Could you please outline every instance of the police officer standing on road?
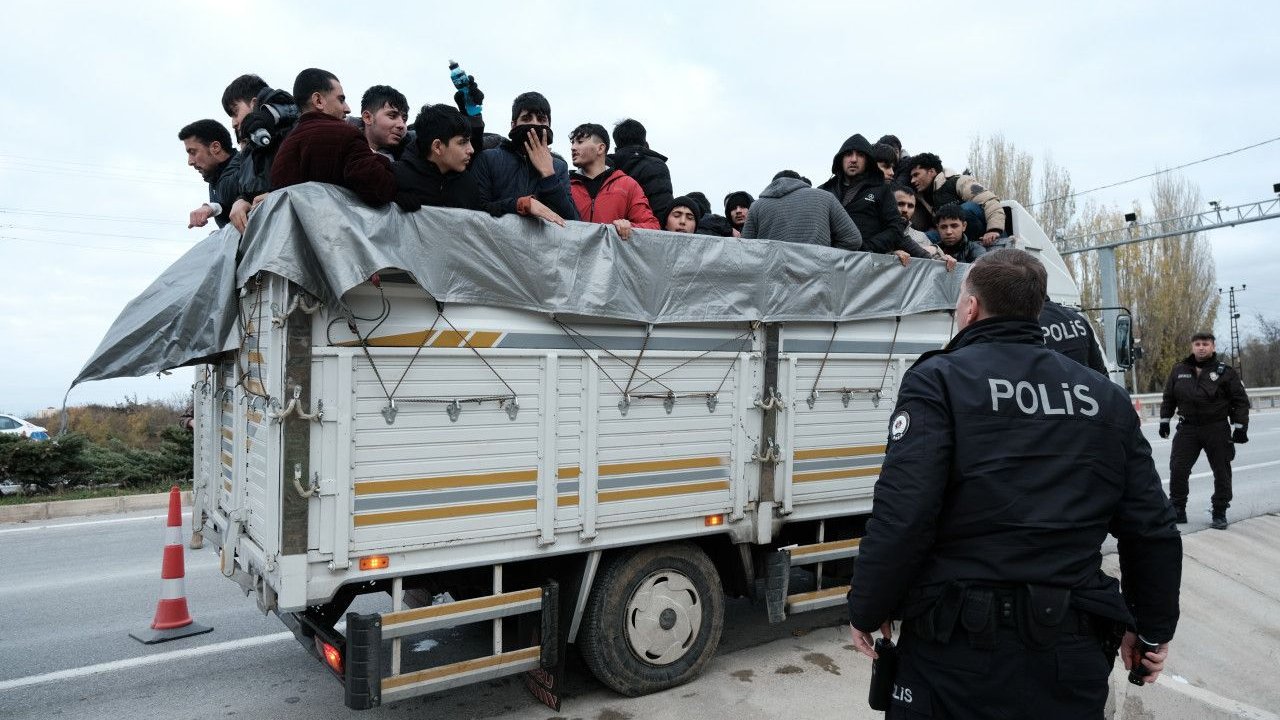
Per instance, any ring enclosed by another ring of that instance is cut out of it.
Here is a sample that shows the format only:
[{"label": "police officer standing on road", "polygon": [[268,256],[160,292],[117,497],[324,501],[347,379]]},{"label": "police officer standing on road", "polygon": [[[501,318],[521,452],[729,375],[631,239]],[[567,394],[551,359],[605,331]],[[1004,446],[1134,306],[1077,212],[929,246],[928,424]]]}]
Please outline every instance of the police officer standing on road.
[{"label": "police officer standing on road", "polygon": [[[903,621],[888,717],[983,718],[992,717],[1101,718],[1107,698],[1109,673],[1116,650],[1151,683],[1162,669],[1177,624],[1182,542],[1136,414],[1124,390],[1072,360],[1045,347],[1039,317],[1047,283],[1044,265],[1023,250],[999,249],[976,260],[964,280],[956,310],[958,332],[945,349],[924,355],[903,377],[872,511],[855,565],[848,600],[853,641],[857,650],[875,659],[871,633],[878,628],[888,637],[891,618]],[[1101,545],[1108,531],[1118,538],[1122,582],[1101,572]]]},{"label": "police officer standing on road", "polygon": [[1233,443],[1247,443],[1249,399],[1238,373],[1233,368],[1217,359],[1214,334],[1202,332],[1192,336],[1191,355],[1174,366],[1164,390],[1161,407],[1160,438],[1169,438],[1171,417],[1177,412],[1180,420],[1170,453],[1170,494],[1178,523],[1187,523],[1186,508],[1189,492],[1189,473],[1203,448],[1214,476],[1214,492],[1211,499],[1213,528],[1224,530],[1228,527],[1226,512],[1232,498],[1232,470],[1230,464],[1235,454]]},{"label": "police officer standing on road", "polygon": [[1044,332],[1044,339],[1046,346],[1063,354],[1086,366],[1106,375],[1108,371],[1100,349],[1087,319],[1078,312],[1046,298],[1039,320]]}]

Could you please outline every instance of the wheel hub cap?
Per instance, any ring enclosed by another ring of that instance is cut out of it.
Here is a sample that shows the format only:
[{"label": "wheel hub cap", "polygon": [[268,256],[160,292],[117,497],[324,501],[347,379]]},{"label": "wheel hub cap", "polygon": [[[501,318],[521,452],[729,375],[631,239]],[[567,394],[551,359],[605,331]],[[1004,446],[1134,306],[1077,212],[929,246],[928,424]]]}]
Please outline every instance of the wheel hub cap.
[{"label": "wheel hub cap", "polygon": [[626,623],[627,639],[633,652],[645,662],[656,665],[667,665],[678,660],[686,654],[698,635],[701,626],[703,609],[701,599],[686,575],[673,570],[664,570],[651,575],[641,582],[627,607]]}]

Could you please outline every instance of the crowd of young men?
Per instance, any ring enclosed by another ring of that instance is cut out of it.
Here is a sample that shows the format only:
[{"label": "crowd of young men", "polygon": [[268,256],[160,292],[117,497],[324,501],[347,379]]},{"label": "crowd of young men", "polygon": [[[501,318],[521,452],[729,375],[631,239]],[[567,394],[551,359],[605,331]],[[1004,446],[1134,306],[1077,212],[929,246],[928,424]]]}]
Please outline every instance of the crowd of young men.
[{"label": "crowd of young men", "polygon": [[568,219],[612,225],[624,240],[634,228],[787,241],[893,255],[905,266],[913,259],[970,263],[1005,236],[1005,213],[998,198],[971,176],[945,169],[936,154],[906,155],[896,137],[888,134],[873,145],[860,133],[847,138],[832,159],[832,177],[818,187],[792,170],[780,171],[756,198],[746,191],[733,191],[724,198],[724,216],[714,213],[705,195],[696,191],[675,197],[666,156],[649,149],[645,126],[631,118],[617,123],[611,136],[601,124],[583,123],[570,132],[572,173],[564,159],[552,151],[551,106],[539,92],[526,92],[514,99],[507,137],[486,134],[482,110],[484,96],[473,77],[454,71],[454,104],[424,104],[410,125],[408,99],[392,87],[377,84],[363,93],[359,116],[352,116],[341,81],[331,72],[311,67],[297,74],[291,93],[272,88],[256,74],[237,77],[225,90],[221,101],[237,140],[216,120],[198,120],[179,131],[190,164],[207,180],[209,199],[189,214],[189,227],[231,224],[243,232],[250,212],[273,190],[312,181],[340,185],[374,208],[394,203],[409,213],[428,206],[481,210],[496,215],[519,213],[561,225]]}]

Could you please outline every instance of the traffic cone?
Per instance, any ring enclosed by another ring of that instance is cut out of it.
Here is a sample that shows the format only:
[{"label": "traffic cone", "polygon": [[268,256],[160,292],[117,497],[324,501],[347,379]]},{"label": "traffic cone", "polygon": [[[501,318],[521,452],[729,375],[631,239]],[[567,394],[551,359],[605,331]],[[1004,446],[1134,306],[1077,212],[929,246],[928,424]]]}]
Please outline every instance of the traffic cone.
[{"label": "traffic cone", "polygon": [[149,630],[130,633],[131,637],[145,644],[153,644],[210,632],[213,628],[194,623],[188,610],[184,584],[184,554],[181,525],[181,495],[178,486],[174,485],[170,492],[169,507],[161,573],[162,583],[162,597],[158,602],[154,619]]}]

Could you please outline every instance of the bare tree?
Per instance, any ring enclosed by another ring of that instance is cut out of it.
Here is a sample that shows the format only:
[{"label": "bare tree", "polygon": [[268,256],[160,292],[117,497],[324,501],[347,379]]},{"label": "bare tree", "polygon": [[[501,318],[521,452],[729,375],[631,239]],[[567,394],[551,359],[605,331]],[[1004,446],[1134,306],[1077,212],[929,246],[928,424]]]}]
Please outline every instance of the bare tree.
[{"label": "bare tree", "polygon": [[1065,168],[1057,165],[1049,155],[1044,161],[1040,177],[1039,196],[1028,209],[1049,237],[1055,239],[1066,234],[1069,225],[1077,216],[1077,200],[1072,196],[1073,190],[1070,172]]},{"label": "bare tree", "polygon": [[1026,206],[1033,202],[1032,172],[1034,162],[1031,155],[1018,149],[1011,141],[1006,140],[1002,134],[997,133],[984,140],[980,135],[972,140],[969,153],[969,169],[973,176],[1002,199],[1012,199]]},{"label": "bare tree", "polygon": [[[1123,225],[1122,211],[1112,205],[1101,205],[1089,200],[1080,212],[1066,222],[1066,230],[1056,243],[1061,251],[1084,248],[1093,245],[1098,234],[1114,230]],[[1082,307],[1097,307],[1101,305],[1101,294],[1097,252],[1085,252],[1069,255],[1064,258],[1080,289]]]},{"label": "bare tree", "polygon": [[1268,319],[1258,313],[1256,317],[1260,332],[1246,340],[1240,353],[1248,358],[1248,363],[1244,368],[1243,380],[1247,387],[1274,387],[1280,384],[1280,320]]},{"label": "bare tree", "polygon": [[[1154,241],[1123,246],[1116,253],[1121,302],[1134,310],[1135,331],[1142,339],[1144,359],[1137,373],[1139,391],[1156,391],[1162,388],[1172,364],[1186,355],[1190,336],[1197,331],[1212,328],[1219,306],[1214,261],[1207,242],[1194,232]],[[1161,175],[1153,181],[1150,199],[1153,216],[1164,220],[1193,214],[1202,204],[1199,189],[1179,175]],[[1177,227],[1170,221],[1169,229]],[[1162,223],[1152,230],[1160,230]]]}]

